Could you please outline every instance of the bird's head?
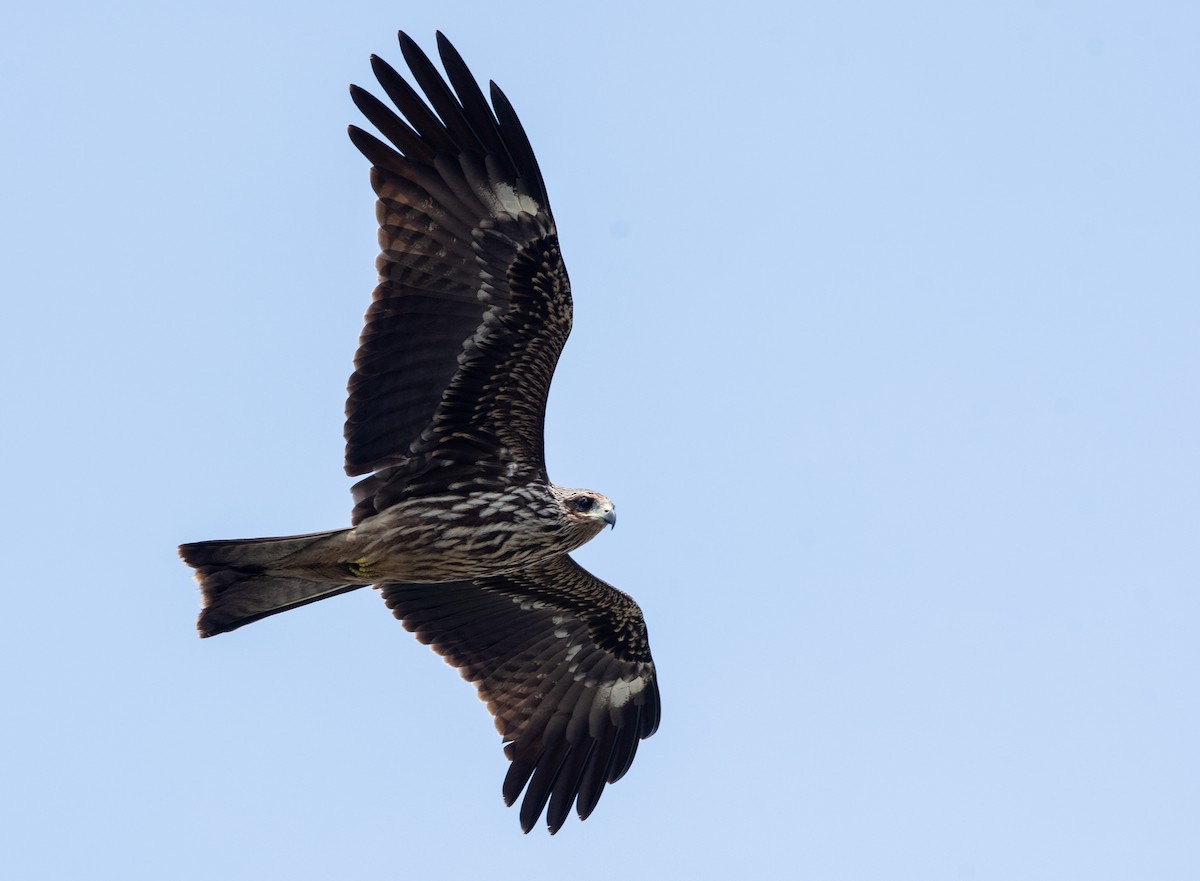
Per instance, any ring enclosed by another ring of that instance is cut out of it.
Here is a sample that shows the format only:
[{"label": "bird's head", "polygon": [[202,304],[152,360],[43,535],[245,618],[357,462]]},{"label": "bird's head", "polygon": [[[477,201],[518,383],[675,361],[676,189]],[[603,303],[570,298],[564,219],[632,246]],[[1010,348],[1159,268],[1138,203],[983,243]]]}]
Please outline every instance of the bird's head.
[{"label": "bird's head", "polygon": [[605,525],[614,526],[616,521],[614,504],[602,494],[589,490],[558,488],[560,502],[566,521],[586,531],[589,538],[600,532]]}]

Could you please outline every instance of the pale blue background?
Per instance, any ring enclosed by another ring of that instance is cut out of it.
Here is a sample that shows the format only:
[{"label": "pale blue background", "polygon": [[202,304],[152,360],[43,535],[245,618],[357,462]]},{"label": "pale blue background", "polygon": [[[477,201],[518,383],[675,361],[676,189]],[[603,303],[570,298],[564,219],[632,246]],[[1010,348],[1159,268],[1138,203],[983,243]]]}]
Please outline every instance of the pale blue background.
[{"label": "pale blue background", "polygon": [[[0,876],[16,879],[773,878],[840,879],[1194,879],[1200,876],[1200,542],[1200,13],[1194,3],[1055,2],[523,3],[68,3],[10,8],[1,34],[4,285],[3,721]],[[320,530],[349,522],[340,433],[344,385],[373,279],[374,217],[365,164],[343,132],[357,117],[345,84],[370,85],[370,52],[398,61],[397,27],[429,46],[442,27],[481,78],[500,81],[526,123],[548,181],[576,294],[578,321],[552,393],[547,450],[556,481],[597,488],[616,500],[622,523],[578,554],[587,567],[637,596],[648,618],[664,694],[663,726],[587,823],[525,837],[499,797],[506,762],[482,703],[365,590],[204,642],[194,637],[195,587],[173,551],[179,541]]]}]

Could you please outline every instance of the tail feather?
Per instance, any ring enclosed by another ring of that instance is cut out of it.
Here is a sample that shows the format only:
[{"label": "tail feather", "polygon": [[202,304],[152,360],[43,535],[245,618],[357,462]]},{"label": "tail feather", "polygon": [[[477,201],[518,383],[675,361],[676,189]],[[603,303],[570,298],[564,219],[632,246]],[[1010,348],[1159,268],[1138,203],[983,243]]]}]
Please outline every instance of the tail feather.
[{"label": "tail feather", "polygon": [[335,530],[294,536],[208,541],[184,544],[179,547],[179,554],[188,565],[198,569],[203,566],[223,566],[273,568],[295,555],[323,541],[342,534],[348,530]]},{"label": "tail feather", "polygon": [[202,637],[228,632],[265,617],[365,586],[361,583],[337,580],[313,569],[313,578],[298,575],[294,564],[288,565],[296,556],[323,539],[337,535],[336,531],[291,537],[201,542],[182,545],[179,550],[180,557],[195,569],[202,593],[202,609],[197,626]]}]

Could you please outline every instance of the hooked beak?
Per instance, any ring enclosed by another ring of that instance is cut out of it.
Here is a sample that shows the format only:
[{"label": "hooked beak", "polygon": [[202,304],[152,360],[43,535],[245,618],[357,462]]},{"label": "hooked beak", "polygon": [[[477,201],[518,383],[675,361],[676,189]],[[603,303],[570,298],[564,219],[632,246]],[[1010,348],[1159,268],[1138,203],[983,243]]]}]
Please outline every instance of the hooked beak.
[{"label": "hooked beak", "polygon": [[603,521],[611,527],[615,527],[616,519],[615,509],[606,512],[603,517]]}]

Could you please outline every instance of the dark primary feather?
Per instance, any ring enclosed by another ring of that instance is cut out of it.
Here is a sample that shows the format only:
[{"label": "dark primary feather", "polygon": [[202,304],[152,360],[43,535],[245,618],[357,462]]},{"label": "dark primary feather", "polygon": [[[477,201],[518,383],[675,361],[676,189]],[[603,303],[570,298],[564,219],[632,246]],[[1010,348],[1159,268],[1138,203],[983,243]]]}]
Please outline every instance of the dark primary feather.
[{"label": "dark primary feather", "polygon": [[522,126],[499,90],[492,87],[494,112],[455,49],[439,34],[439,48],[450,86],[416,44],[401,34],[401,50],[429,104],[386,62],[371,60],[378,79],[400,115],[362,89],[351,87],[352,99],[390,144],[352,126],[351,139],[371,162],[380,231],[379,282],[367,315],[349,386],[346,427],[346,471],[352,475],[372,473],[355,488],[355,523],[408,497],[447,486],[495,488],[513,480],[546,479],[542,441],[545,405],[550,382],[572,320],[570,288],[541,174]]},{"label": "dark primary feather", "polygon": [[593,576],[565,556],[514,574],[440,585],[381,585],[386,602],[406,628],[441,655],[477,687],[505,741],[511,765],[503,787],[505,802],[511,805],[526,791],[520,814],[523,829],[528,833],[549,803],[547,822],[552,833],[562,826],[573,804],[583,819],[595,808],[606,784],[621,778],[631,764],[639,742],[656,731],[660,714],[659,693],[642,614],[633,599]]}]

